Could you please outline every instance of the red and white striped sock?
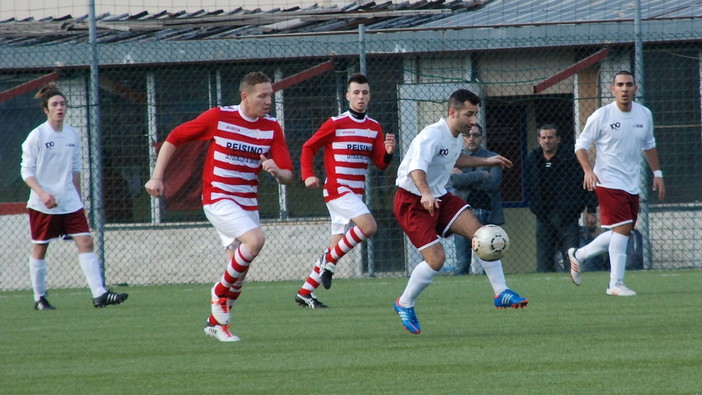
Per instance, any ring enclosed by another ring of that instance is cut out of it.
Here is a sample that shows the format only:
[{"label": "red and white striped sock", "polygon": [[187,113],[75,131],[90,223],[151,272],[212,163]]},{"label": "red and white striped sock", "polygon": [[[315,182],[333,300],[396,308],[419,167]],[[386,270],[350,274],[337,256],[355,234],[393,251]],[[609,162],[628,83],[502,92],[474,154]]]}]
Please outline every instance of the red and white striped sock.
[{"label": "red and white striped sock", "polygon": [[358,226],[354,226],[346,232],[342,238],[331,250],[326,256],[327,261],[335,266],[339,259],[345,255],[363,241],[367,240],[367,236],[362,232]]},{"label": "red and white striped sock", "polygon": [[251,255],[243,244],[241,244],[234,253],[234,254],[230,262],[220,281],[215,286],[215,294],[221,296],[226,296],[230,299],[236,300],[241,292],[244,280],[248,271],[250,263],[254,260],[255,256]]},{"label": "red and white striped sock", "polygon": [[[321,269],[320,263],[318,260],[309,276],[298,291],[299,294],[307,296],[314,292],[318,288],[320,284],[321,279],[320,275]],[[325,251],[324,256],[328,255],[329,250],[328,247]]]}]

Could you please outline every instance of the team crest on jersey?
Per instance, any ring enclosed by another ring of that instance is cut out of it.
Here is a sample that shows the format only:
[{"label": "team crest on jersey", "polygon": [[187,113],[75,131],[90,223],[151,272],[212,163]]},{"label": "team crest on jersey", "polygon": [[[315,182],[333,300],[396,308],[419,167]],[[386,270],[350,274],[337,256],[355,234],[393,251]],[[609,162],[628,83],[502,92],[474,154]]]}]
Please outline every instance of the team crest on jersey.
[{"label": "team crest on jersey", "polygon": [[621,125],[619,122],[615,122],[615,123],[610,124],[610,127],[612,131],[618,131],[620,129]]},{"label": "team crest on jersey", "polygon": [[440,148],[438,151],[438,156],[443,157],[448,156],[449,152],[449,149],[447,148]]}]

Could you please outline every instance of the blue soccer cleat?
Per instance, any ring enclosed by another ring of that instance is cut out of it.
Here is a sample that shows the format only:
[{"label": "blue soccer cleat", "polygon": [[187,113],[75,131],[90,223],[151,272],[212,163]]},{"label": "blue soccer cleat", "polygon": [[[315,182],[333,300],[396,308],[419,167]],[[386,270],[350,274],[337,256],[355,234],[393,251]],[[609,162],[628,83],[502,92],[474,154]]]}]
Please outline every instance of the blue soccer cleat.
[{"label": "blue soccer cleat", "polygon": [[494,297],[494,301],[495,307],[499,309],[510,308],[522,308],[526,307],[528,303],[528,299],[521,297],[515,292],[509,289],[507,289]]},{"label": "blue soccer cleat", "polygon": [[420,325],[417,318],[415,314],[414,307],[406,308],[399,305],[399,297],[394,304],[394,309],[400,317],[402,324],[406,330],[413,334],[420,334],[421,330]]}]

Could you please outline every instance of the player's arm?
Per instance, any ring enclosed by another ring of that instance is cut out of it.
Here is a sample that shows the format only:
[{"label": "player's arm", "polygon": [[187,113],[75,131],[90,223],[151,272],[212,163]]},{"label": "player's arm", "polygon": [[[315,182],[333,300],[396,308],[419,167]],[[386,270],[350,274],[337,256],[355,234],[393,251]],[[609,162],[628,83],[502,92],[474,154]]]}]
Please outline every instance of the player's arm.
[{"label": "player's arm", "polygon": [[511,168],[513,164],[510,160],[500,155],[496,155],[491,157],[484,158],[472,156],[468,156],[461,153],[457,161],[456,162],[455,166],[460,168],[469,167],[490,167],[499,166],[502,168]]},{"label": "player's arm", "polygon": [[304,143],[301,152],[300,160],[301,172],[301,177],[307,188],[318,188],[321,184],[319,178],[315,175],[313,162],[317,153],[326,142],[330,138],[334,135],[335,127],[332,119],[330,118],[322,124],[318,130]]},{"label": "player's arm", "polygon": [[584,173],[583,182],[583,188],[593,192],[599,180],[594,172],[591,164],[590,164],[587,152],[585,149],[580,148],[575,151],[575,154],[582,168]]},{"label": "player's arm", "polygon": [[160,148],[156,163],[150,179],[145,185],[146,192],[155,197],[159,197],[164,193],[163,179],[166,168],[177,148],[178,147],[169,141],[165,141]]},{"label": "player's arm", "polygon": [[35,133],[31,133],[22,145],[21,176],[30,189],[32,189],[47,208],[53,208],[57,206],[57,204],[53,195],[44,190],[36,177],[36,165],[39,154],[38,144]]},{"label": "player's arm", "polygon": [[664,200],[665,196],[665,188],[662,171],[660,169],[660,165],[656,147],[643,151],[645,157],[650,167],[654,174],[652,185],[652,191],[658,191],[658,197],[660,201]]},{"label": "player's arm", "polygon": [[391,163],[396,145],[395,135],[390,133],[384,135],[382,130],[379,130],[373,144],[373,150],[371,158],[376,167],[381,170],[385,170],[389,165]]},{"label": "player's arm", "polygon": [[49,193],[43,189],[35,176],[29,176],[24,180],[27,185],[35,192],[43,203],[47,208],[53,208],[57,206],[57,203],[53,195]]},{"label": "player's arm", "polygon": [[265,155],[261,154],[260,157],[262,170],[267,172],[276,178],[277,182],[281,184],[288,184],[292,182],[292,173],[290,170],[284,169],[279,168],[276,162],[272,159],[267,158]]},{"label": "player's arm", "polygon": [[434,210],[439,208],[439,201],[432,194],[426,179],[426,171],[418,169],[410,172],[410,176],[413,182],[418,189],[421,195],[420,201],[423,207],[432,215],[433,215]]},{"label": "player's arm", "polygon": [[276,128],[274,138],[270,148],[269,155],[260,155],[262,169],[275,177],[276,181],[281,184],[287,184],[291,183],[293,179],[292,170],[292,162],[282,128]]},{"label": "player's arm", "polygon": [[73,172],[72,179],[73,184],[75,189],[81,199],[82,199],[81,194],[81,177],[80,172]]}]

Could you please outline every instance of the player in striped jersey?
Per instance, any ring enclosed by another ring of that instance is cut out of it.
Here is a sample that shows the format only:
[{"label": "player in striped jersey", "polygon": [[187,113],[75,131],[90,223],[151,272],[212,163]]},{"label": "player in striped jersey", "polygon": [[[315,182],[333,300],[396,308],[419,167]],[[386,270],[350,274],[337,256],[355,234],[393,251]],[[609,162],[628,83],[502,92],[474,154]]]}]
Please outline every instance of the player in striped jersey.
[{"label": "player in striped jersey", "polygon": [[326,177],[323,190],[323,195],[331,217],[331,238],[330,243],[315,264],[311,273],[297,293],[295,301],[303,307],[316,308],[328,307],[316,299],[313,293],[321,283],[326,289],[330,289],[332,277],[339,259],[349,252],[357,245],[374,235],[377,229],[377,225],[363,199],[368,168],[371,162],[382,171],[387,168],[392,158],[396,143],[394,134],[384,134],[380,124],[366,114],[371,95],[367,76],[357,73],[350,77],[347,84],[346,98],[349,103],[349,110],[338,116],[328,119],[303,146],[301,156],[301,176],[307,188],[320,188],[320,179],[314,174],[313,159],[319,150],[324,147],[324,161]]},{"label": "player in striped jersey", "polygon": [[253,72],[244,76],[240,85],[241,103],[237,106],[218,107],[205,111],[195,119],[181,124],[170,133],[160,150],[152,177],[144,186],[150,195],[160,197],[164,192],[163,178],[164,172],[177,147],[185,143],[198,140],[210,141],[203,171],[202,201],[205,214],[218,233],[228,255],[229,263],[221,279],[213,287],[211,293],[211,312],[205,327],[205,334],[226,342],[239,340],[229,329],[231,307],[240,295],[249,266],[262,249],[265,238],[260,226],[257,198],[258,175],[261,170],[268,172],[280,183],[287,184],[292,181],[292,164],[281,126],[276,119],[267,115],[271,107],[273,90],[270,78],[262,72]]}]

